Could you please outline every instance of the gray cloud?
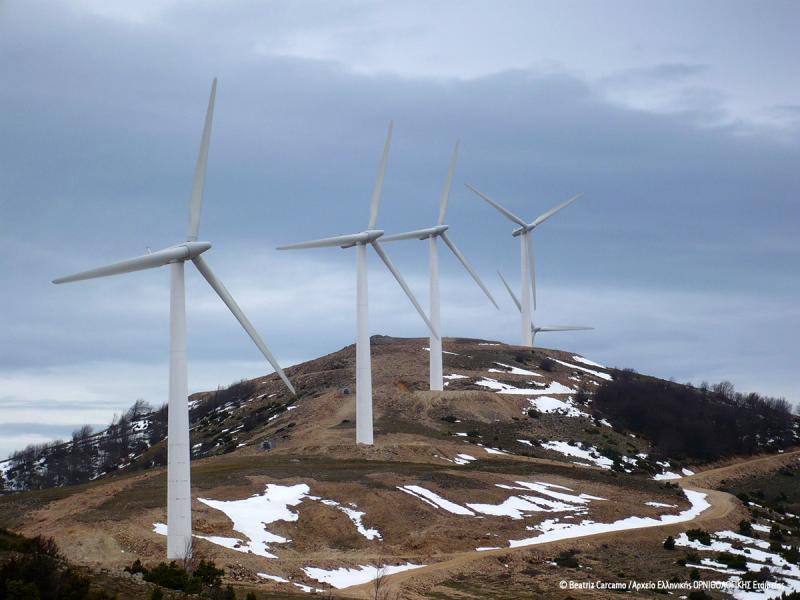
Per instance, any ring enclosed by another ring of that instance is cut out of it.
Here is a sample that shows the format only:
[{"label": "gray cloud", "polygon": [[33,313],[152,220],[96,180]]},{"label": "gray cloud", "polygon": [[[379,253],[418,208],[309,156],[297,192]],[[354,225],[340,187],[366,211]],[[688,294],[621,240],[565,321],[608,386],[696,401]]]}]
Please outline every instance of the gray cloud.
[{"label": "gray cloud", "polygon": [[[115,6],[89,2],[71,7],[7,6],[0,24],[0,66],[8,83],[0,88],[0,177],[5,193],[0,202],[0,268],[11,292],[0,296],[0,374],[3,382],[22,382],[9,400],[44,401],[79,403],[81,395],[106,399],[108,416],[139,397],[159,398],[166,384],[167,272],[154,272],[57,287],[48,283],[53,277],[177,242],[185,234],[187,203],[210,79],[218,74],[220,82],[201,233],[216,245],[206,256],[284,362],[301,361],[352,343],[354,256],[340,251],[279,254],[272,250],[277,244],[358,230],[366,224],[369,198],[388,119],[396,119],[396,131],[379,224],[392,231],[431,225],[453,142],[460,137],[463,149],[449,215],[454,238],[501,297],[494,270],[517,274],[519,253],[506,222],[462,187],[468,180],[527,218],[581,190],[588,195],[536,232],[543,322],[579,321],[598,326],[598,332],[543,339],[612,364],[691,380],[730,378],[739,385],[797,399],[791,334],[800,323],[794,302],[800,287],[796,277],[798,202],[796,123],[777,128],[729,116],[730,93],[713,86],[713,75],[725,65],[663,57],[645,67],[635,61],[584,77],[567,68],[496,68],[488,74],[453,77],[375,69],[318,57],[298,40],[360,33],[344,45],[373,48],[366,24],[394,28],[397,54],[428,37],[405,16],[391,27],[384,12],[364,5],[316,10],[234,3],[222,12],[213,5],[154,4],[131,15]],[[257,351],[197,276],[189,276],[189,354],[211,377],[193,377],[193,390],[260,373]],[[496,315],[455,263],[447,265],[446,333],[516,341],[517,322],[508,302]],[[373,332],[422,337],[419,319],[375,263],[371,283]],[[628,104],[608,93],[616,84],[609,72],[637,78],[645,92],[664,80],[677,110]],[[424,299],[426,262],[423,244],[393,244],[388,249]],[[94,371],[116,384],[96,391],[86,384]],[[39,379],[49,387],[24,386]]]}]

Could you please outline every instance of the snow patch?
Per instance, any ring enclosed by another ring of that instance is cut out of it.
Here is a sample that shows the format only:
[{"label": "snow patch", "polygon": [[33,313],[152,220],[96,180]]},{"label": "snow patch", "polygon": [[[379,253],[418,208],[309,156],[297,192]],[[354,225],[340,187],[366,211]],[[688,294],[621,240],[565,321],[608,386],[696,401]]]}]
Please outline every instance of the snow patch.
[{"label": "snow patch", "polygon": [[564,455],[582,459],[591,463],[604,469],[611,469],[613,465],[613,461],[605,456],[600,455],[596,448],[591,446],[584,448],[567,442],[559,441],[548,441],[541,444],[543,448],[557,452]]},{"label": "snow patch", "polygon": [[530,394],[534,395],[545,394],[572,394],[577,391],[567,387],[557,382],[552,382],[544,388],[518,388],[512,385],[500,382],[494,379],[484,377],[480,381],[476,381],[476,385],[496,390],[498,393],[526,395]]},{"label": "snow patch", "polygon": [[514,366],[498,362],[495,362],[495,364],[504,368],[503,370],[491,368],[490,367],[489,372],[495,372],[512,374],[517,375],[525,375],[538,377],[542,377],[542,375],[538,373],[528,370]]},{"label": "snow patch", "polygon": [[384,576],[425,566],[416,564],[407,563],[402,565],[381,567],[365,565],[360,565],[356,568],[343,567],[338,569],[328,570],[312,567],[306,567],[302,569],[306,575],[321,582],[326,583],[337,589],[343,589],[351,586],[363,584],[375,580],[380,576]]},{"label": "snow patch", "polygon": [[540,412],[545,413],[553,413],[571,417],[585,417],[589,419],[590,415],[578,409],[570,399],[562,400],[548,396],[539,396],[541,397],[528,399],[530,404]]}]

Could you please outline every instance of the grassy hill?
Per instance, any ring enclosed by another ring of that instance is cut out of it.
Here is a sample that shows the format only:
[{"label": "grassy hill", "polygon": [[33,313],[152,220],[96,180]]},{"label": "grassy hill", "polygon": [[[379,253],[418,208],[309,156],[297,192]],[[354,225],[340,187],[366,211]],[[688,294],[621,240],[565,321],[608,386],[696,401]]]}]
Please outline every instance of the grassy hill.
[{"label": "grassy hill", "polygon": [[[707,463],[744,453],[779,452],[797,442],[797,422],[777,400],[739,396],[726,387],[697,389],[599,365],[569,352],[515,347],[481,340],[445,339],[446,390],[428,392],[425,340],[373,337],[376,445],[355,447],[354,350],[352,346],[287,370],[299,392],[291,397],[274,374],[190,397],[193,453],[192,475],[196,553],[226,568],[226,581],[265,597],[343,588],[373,598],[372,591],[347,586],[374,585],[376,575],[399,571],[386,580],[417,578],[403,587],[422,597],[465,597],[465,589],[498,584],[512,597],[524,597],[525,584],[542,585],[543,558],[495,558],[514,548],[547,544],[549,559],[575,543],[558,541],[565,532],[612,535],[637,519],[645,527],[660,526],[666,517],[727,519],[733,527],[741,509],[731,504],[718,514],[719,504],[701,510],[703,500],[673,485]],[[19,491],[0,498],[0,525],[24,534],[54,537],[67,560],[87,568],[120,571],[137,557],[150,566],[164,558],[165,489],[163,411],[135,412],[108,430],[20,457],[4,466],[7,486]],[[441,575],[427,574],[432,567],[463,557],[471,563],[479,556],[480,572],[459,580],[460,562]],[[683,417],[703,414],[703,426],[671,431]],[[514,586],[503,586],[499,574],[514,568]],[[71,473],[85,477],[79,485],[67,485]],[[747,410],[747,419],[729,419],[730,412]],[[746,446],[721,442],[733,437],[749,440]],[[606,570],[622,560],[618,556],[607,561]]]}]

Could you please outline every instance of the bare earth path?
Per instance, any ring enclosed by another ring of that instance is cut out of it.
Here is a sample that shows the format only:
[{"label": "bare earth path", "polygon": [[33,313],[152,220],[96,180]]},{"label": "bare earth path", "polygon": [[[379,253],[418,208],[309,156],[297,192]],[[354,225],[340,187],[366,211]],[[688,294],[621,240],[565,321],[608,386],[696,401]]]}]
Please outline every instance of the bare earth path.
[{"label": "bare earth path", "polygon": [[[699,472],[694,475],[676,481],[682,488],[705,493],[710,507],[693,519],[675,524],[656,525],[648,527],[578,536],[574,540],[578,538],[600,542],[617,538],[645,535],[652,536],[655,530],[660,535],[667,535],[702,524],[714,525],[729,518],[740,510],[739,501],[732,495],[722,491],[697,487],[697,484],[717,483],[725,479],[734,479],[751,474],[775,470],[788,462],[800,458],[800,449],[781,454],[764,456],[733,463]],[[427,580],[431,582],[444,580],[454,573],[468,571],[470,563],[491,557],[504,556],[514,552],[527,551],[533,548],[551,548],[559,546],[570,540],[560,540],[519,547],[478,552],[472,551],[457,554],[448,559],[419,568],[385,577],[382,585],[385,589],[397,592],[406,589],[409,583]],[[374,596],[374,581],[340,590],[339,595],[354,598],[369,598]]]}]

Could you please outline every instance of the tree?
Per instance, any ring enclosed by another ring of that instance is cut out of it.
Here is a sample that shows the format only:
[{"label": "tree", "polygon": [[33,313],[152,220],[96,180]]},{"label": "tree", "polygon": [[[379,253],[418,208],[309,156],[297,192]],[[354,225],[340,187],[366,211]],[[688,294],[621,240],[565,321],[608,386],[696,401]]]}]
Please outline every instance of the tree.
[{"label": "tree", "polygon": [[130,421],[135,421],[152,412],[153,410],[151,405],[143,399],[137,399],[124,415]]}]

